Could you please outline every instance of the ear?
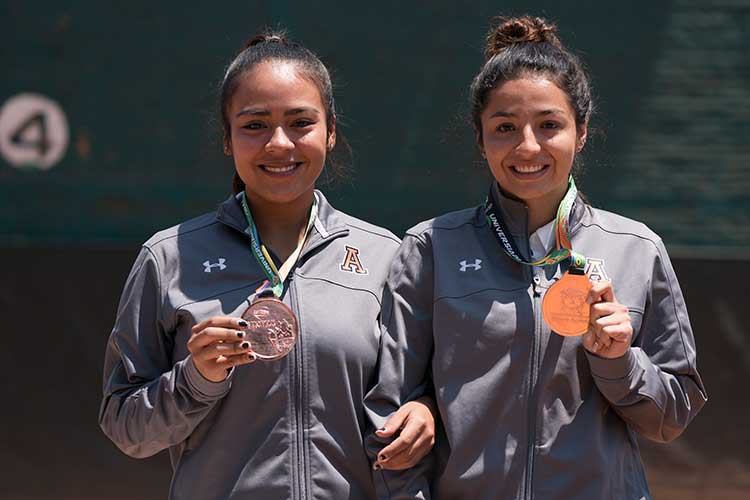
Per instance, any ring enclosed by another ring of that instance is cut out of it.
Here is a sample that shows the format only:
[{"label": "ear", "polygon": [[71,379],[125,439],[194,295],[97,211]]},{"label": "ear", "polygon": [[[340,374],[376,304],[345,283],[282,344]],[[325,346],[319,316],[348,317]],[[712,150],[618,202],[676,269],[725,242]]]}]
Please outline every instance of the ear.
[{"label": "ear", "polygon": [[486,159],[485,148],[484,150],[483,140],[482,136],[481,131],[475,130],[475,141],[478,148],[482,157],[482,158]]},{"label": "ear", "polygon": [[579,153],[581,152],[585,145],[587,137],[587,131],[588,119],[585,123],[578,127],[577,133],[576,152]]},{"label": "ear", "polygon": [[336,142],[336,116],[335,114],[331,116],[331,122],[328,128],[327,133],[327,139],[326,148],[329,153],[335,146]]},{"label": "ear", "polygon": [[223,135],[223,151],[226,156],[231,156],[232,152],[231,139],[227,133],[225,132]]}]

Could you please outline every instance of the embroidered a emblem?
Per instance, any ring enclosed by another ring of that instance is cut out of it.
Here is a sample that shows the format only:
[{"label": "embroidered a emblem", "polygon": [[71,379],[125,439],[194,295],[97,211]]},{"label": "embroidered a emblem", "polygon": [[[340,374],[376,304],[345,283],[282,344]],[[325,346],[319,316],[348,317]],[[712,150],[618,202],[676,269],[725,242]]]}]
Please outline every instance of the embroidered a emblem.
[{"label": "embroidered a emblem", "polygon": [[359,249],[355,247],[346,246],[346,253],[342,263],[340,266],[340,270],[357,274],[364,275],[368,275],[368,270],[363,266],[359,257]]},{"label": "embroidered a emblem", "polygon": [[218,268],[219,271],[226,269],[227,265],[225,264],[226,260],[225,258],[219,258],[217,263],[211,263],[207,259],[203,264],[205,273],[211,273],[213,268]]},{"label": "embroidered a emblem", "polygon": [[585,271],[589,278],[591,282],[607,281],[611,281],[607,274],[605,270],[605,262],[603,259],[591,258],[587,258],[587,265]]},{"label": "embroidered a emblem", "polygon": [[478,259],[474,259],[474,263],[468,263],[467,260],[463,260],[459,262],[460,266],[459,270],[462,272],[466,272],[468,268],[472,268],[474,271],[478,271],[482,268],[481,264],[483,260],[476,258]]}]

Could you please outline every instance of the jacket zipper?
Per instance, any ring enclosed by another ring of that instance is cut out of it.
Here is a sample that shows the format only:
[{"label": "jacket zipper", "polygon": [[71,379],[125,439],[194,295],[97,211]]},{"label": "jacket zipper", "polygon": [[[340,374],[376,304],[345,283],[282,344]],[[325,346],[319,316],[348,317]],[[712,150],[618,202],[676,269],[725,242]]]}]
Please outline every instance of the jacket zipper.
[{"label": "jacket zipper", "polygon": [[305,392],[305,387],[303,359],[303,340],[301,334],[303,329],[297,305],[298,301],[294,279],[295,267],[289,274],[288,282],[291,308],[298,321],[298,330],[300,334],[297,340],[297,344],[292,352],[294,356],[291,363],[292,387],[292,403],[294,422],[294,461],[292,474],[293,480],[293,493],[296,486],[297,494],[293,497],[303,500],[309,497],[308,491],[307,462],[305,454],[304,410],[305,406],[304,396]]},{"label": "jacket zipper", "polygon": [[302,334],[303,328],[301,316],[298,310],[298,298],[294,278],[298,266],[309,253],[339,236],[347,234],[349,230],[343,229],[331,233],[327,236],[316,241],[304,249],[297,262],[288,275],[288,290],[291,308],[297,318],[299,335],[297,340],[297,344],[290,354],[293,358],[290,364],[290,373],[292,392],[292,405],[294,420],[294,431],[292,479],[292,488],[293,498],[304,500],[310,497],[309,457],[306,452],[308,447],[306,442],[304,413],[309,402],[305,400],[306,389],[304,372],[303,353],[304,340]]},{"label": "jacket zipper", "polygon": [[540,313],[541,309],[540,304],[541,294],[540,279],[538,273],[538,269],[535,267],[531,269],[533,277],[532,279],[533,297],[534,327],[532,342],[532,349],[528,393],[529,416],[528,414],[529,435],[526,474],[526,478],[524,488],[524,499],[533,500],[533,488],[532,490],[535,456],[536,429],[537,419],[537,408],[538,404],[536,394],[537,390],[539,357],[540,353],[541,323],[542,319]]}]

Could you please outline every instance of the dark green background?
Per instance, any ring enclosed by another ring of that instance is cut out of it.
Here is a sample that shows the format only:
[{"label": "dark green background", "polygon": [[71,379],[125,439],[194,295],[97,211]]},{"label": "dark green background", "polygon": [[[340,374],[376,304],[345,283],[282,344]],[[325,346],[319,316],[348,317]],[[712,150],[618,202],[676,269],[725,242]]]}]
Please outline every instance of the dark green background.
[{"label": "dark green background", "polygon": [[[480,202],[489,178],[473,147],[471,130],[466,118],[467,85],[482,63],[483,38],[492,15],[525,13],[529,2],[458,1],[452,2],[225,2],[197,7],[188,2],[132,2],[114,8],[103,2],[7,2],[1,9],[0,26],[5,42],[1,58],[0,101],[20,92],[37,91],[58,101],[68,115],[72,141],[64,160],[50,171],[19,171],[0,161],[0,244],[137,244],[155,231],[211,209],[227,195],[233,165],[220,154],[216,88],[226,66],[243,40],[267,25],[288,27],[293,37],[317,51],[333,72],[342,129],[354,148],[354,176],[336,187],[322,185],[338,207],[399,233],[420,220]],[[671,1],[667,2],[535,2],[534,12],[559,21],[561,39],[581,55],[591,73],[599,110],[592,124],[595,131],[585,156],[586,170],[579,183],[595,205],[643,220],[664,237],[674,254],[700,257],[718,246],[718,257],[750,254],[750,177],[748,133],[748,2]]]}]

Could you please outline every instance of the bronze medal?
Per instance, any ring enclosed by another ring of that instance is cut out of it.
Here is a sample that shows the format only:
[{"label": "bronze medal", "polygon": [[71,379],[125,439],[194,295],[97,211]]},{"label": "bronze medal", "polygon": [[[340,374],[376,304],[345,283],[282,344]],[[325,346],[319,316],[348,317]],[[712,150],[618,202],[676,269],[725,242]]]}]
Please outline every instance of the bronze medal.
[{"label": "bronze medal", "polygon": [[298,322],[292,310],[280,300],[274,297],[261,298],[253,302],[243,314],[242,318],[249,324],[245,330],[247,339],[251,344],[251,349],[256,355],[258,359],[267,360],[274,360],[286,356],[294,347],[298,334]]},{"label": "bronze medal", "polygon": [[561,278],[547,290],[542,303],[542,311],[544,319],[550,328],[556,333],[563,336],[577,336],[582,335],[588,331],[590,309],[585,300],[592,285],[586,274],[573,274],[566,272]]}]

